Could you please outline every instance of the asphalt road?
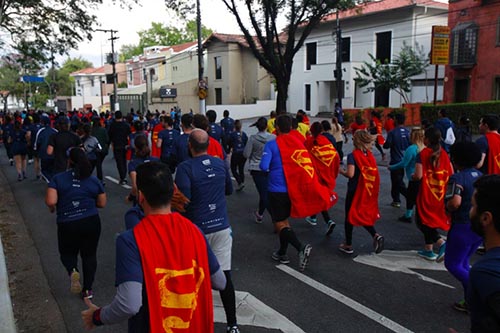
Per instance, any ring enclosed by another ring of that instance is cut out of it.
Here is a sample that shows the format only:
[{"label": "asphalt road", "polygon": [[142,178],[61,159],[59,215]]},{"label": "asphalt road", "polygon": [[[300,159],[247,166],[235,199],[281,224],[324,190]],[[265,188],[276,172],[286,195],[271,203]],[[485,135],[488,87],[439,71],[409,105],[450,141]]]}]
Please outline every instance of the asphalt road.
[{"label": "asphalt road", "polygon": [[[236,290],[247,292],[286,318],[296,326],[287,332],[446,332],[450,326],[461,332],[467,332],[469,325],[468,316],[453,310],[450,304],[462,298],[461,285],[439,264],[425,262],[409,250],[419,250],[423,245],[423,237],[414,224],[401,223],[396,220],[405,210],[390,207],[390,178],[385,163],[374,149],[380,163],[381,185],[379,204],[382,217],[376,225],[377,230],[385,236],[385,251],[380,255],[372,255],[372,241],[368,233],[360,227],[355,229],[353,243],[356,253],[351,257],[336,250],[343,239],[344,202],[347,180],[339,175],[337,189],[340,200],[329,212],[338,225],[330,237],[324,237],[325,226],[320,215],[317,226],[311,226],[303,220],[292,220],[292,224],[300,240],[310,243],[313,247],[310,264],[302,275],[298,270],[298,260],[295,249],[289,248],[291,263],[284,267],[271,260],[271,254],[278,246],[278,238],[273,232],[270,216],[266,215],[263,224],[255,224],[252,213],[257,205],[257,193],[250,176],[246,177],[246,189],[227,198],[230,220],[233,230],[233,279]],[[34,180],[32,168],[28,170],[29,180],[17,183],[15,168],[9,166],[2,152],[0,165],[9,181],[15,198],[38,251],[45,274],[63,317],[68,332],[83,332],[80,313],[84,308],[83,302],[69,291],[69,281],[58,256],[55,215],[48,212],[43,200],[46,186],[43,182]],[[108,304],[114,295],[115,235],[125,229],[123,216],[128,206],[124,200],[128,190],[110,181],[105,181],[109,204],[100,211],[102,230],[98,251],[98,267],[94,289],[95,293],[94,302],[98,305]],[[269,326],[241,325],[242,332],[278,332]],[[116,179],[117,172],[112,155],[105,159],[105,174]],[[99,328],[98,332],[126,332],[126,323]],[[244,120],[244,128],[249,136],[256,130],[247,126],[254,120]],[[276,312],[271,311],[269,321],[278,323]],[[216,332],[224,332],[224,324],[216,324]],[[345,154],[353,149],[350,142],[344,146]]]}]

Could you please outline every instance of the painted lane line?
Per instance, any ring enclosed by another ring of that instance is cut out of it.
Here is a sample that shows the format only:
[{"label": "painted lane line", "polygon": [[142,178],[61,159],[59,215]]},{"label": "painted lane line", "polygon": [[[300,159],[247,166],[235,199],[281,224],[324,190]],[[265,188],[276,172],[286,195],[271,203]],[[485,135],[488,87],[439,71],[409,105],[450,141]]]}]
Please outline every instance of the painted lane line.
[{"label": "painted lane line", "polygon": [[[235,294],[236,299],[237,321],[239,325],[261,327],[268,329],[274,329],[279,330],[284,333],[305,333],[305,332],[284,316],[261,301],[249,293],[241,291],[236,291]],[[226,316],[219,292],[212,291],[214,310],[214,322],[226,323]]]},{"label": "painted lane line", "polygon": [[[118,185],[119,185],[119,180],[116,179],[110,176],[105,176],[105,178],[114,183]],[[120,185],[124,188],[127,189],[131,189],[132,187],[130,185],[124,184],[126,185]]]},{"label": "painted lane line", "polygon": [[394,332],[401,333],[414,333],[410,330],[393,321],[363,305],[331,288],[324,285],[297,271],[289,267],[290,266],[280,264],[276,266],[279,269],[306,284],[345,305],[376,322]]},{"label": "painted lane line", "polygon": [[425,260],[425,259],[418,257],[416,251],[394,251],[386,250],[378,255],[372,254],[360,255],[353,259],[356,262],[360,263],[381,269],[383,269],[394,272],[401,272],[407,274],[414,275],[424,281],[439,285],[451,289],[455,289],[455,287],[444,283],[426,276],[413,270],[413,269],[424,270],[447,271],[443,264]]}]

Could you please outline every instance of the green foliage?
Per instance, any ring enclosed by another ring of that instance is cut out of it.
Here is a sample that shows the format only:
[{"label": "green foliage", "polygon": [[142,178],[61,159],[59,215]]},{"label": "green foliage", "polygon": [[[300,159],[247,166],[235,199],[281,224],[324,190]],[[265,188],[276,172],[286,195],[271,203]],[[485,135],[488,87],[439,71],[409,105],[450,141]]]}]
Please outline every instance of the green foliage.
[{"label": "green foliage", "polygon": [[127,82],[123,81],[123,82],[118,83],[117,87],[120,88],[127,88],[128,86]]},{"label": "green foliage", "polygon": [[[69,49],[77,47],[78,43],[92,38],[92,30],[96,23],[97,16],[90,14],[102,4],[102,0],[54,0],[50,1],[34,0],[3,0],[0,6],[0,28],[10,34],[11,40],[6,43],[14,50],[42,64],[46,63],[54,54],[65,54]],[[122,1],[112,0],[123,6],[129,7],[133,4],[139,2],[136,0],[126,0]]]},{"label": "green foliage", "polygon": [[93,64],[86,60],[80,57],[76,58],[69,58],[65,61],[60,69],[56,68],[52,69],[52,68],[48,70],[45,80],[50,86],[52,90],[52,94],[62,96],[69,96],[73,95],[74,91],[73,90],[74,78],[70,77],[69,75],[74,72],[83,69],[88,68],[92,68]]},{"label": "green foliage", "polygon": [[421,119],[427,119],[432,123],[438,119],[438,112],[441,108],[447,110],[448,117],[456,124],[461,116],[466,116],[470,119],[473,132],[477,133],[480,119],[483,115],[490,114],[496,114],[500,116],[500,101],[487,101],[485,102],[478,102],[460,103],[437,105],[433,105],[425,104],[421,106]]},{"label": "green foliage", "polygon": [[[165,24],[157,22],[152,22],[150,28],[146,30],[142,30],[138,32],[140,40],[138,45],[124,45],[121,49],[119,58],[122,62],[135,56],[141,55],[144,48],[157,45],[172,46],[194,41],[197,39],[197,28],[195,19],[186,22],[184,27],[181,29],[174,27],[170,27]],[[206,38],[212,34],[213,31],[202,25],[202,39]]]},{"label": "green foliage", "polygon": [[395,91],[404,99],[405,103],[409,103],[408,93],[411,91],[411,77],[424,73],[426,68],[429,64],[429,60],[422,46],[416,45],[414,49],[403,41],[403,46],[400,52],[391,63],[388,58],[383,62],[375,58],[372,54],[368,54],[371,60],[370,62],[364,61],[361,67],[355,67],[356,75],[355,80],[359,83],[360,87],[367,87],[365,92],[372,92],[379,88]]}]

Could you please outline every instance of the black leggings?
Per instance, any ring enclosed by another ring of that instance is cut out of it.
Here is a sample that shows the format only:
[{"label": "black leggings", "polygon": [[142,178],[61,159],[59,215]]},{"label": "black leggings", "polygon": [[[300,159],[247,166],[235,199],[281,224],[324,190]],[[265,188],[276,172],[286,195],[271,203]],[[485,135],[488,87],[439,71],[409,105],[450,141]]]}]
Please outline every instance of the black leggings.
[{"label": "black leggings", "polygon": [[233,152],[231,158],[230,165],[232,173],[238,184],[240,184],[244,183],[244,167],[246,160],[242,153]]},{"label": "black leggings", "polygon": [[80,254],[82,260],[83,280],[83,290],[91,290],[95,275],[97,265],[96,254],[98,242],[101,230],[101,225],[99,215],[96,215],[70,222],[58,223],[58,245],[61,261],[70,275],[74,268],[78,271],[78,254]]},{"label": "black leggings", "polygon": [[403,190],[404,189],[400,189],[402,190],[401,194],[406,198],[406,209],[409,210],[413,209],[416,203],[416,199],[418,194],[420,185],[420,181],[409,181],[408,186],[408,187]]},{"label": "black leggings", "polygon": [[224,271],[226,279],[226,288],[220,291],[221,298],[224,308],[226,314],[227,326],[231,327],[237,325],[236,313],[236,309],[235,292],[231,277],[231,271]]},{"label": "black leggings", "polygon": [[[352,205],[352,203],[354,196],[354,192],[348,192],[346,196],[345,207],[345,245],[350,246],[352,245],[352,241],[353,227],[354,227],[348,220],[349,211]],[[365,230],[369,232],[372,237],[375,237],[376,233],[376,229],[372,226],[364,226]]]},{"label": "black leggings", "polygon": [[427,226],[422,223],[418,210],[416,212],[416,223],[417,227],[421,230],[424,235],[425,243],[427,245],[431,245],[437,242],[441,237],[436,228],[432,228]]}]

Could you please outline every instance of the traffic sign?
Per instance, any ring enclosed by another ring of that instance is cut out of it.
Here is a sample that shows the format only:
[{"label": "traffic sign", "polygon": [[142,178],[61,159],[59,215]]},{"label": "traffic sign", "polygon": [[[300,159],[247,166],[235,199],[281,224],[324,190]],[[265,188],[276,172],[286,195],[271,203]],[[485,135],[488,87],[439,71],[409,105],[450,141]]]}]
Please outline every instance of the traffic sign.
[{"label": "traffic sign", "polygon": [[21,82],[29,83],[30,82],[43,82],[45,81],[44,77],[35,76],[25,75],[21,77]]},{"label": "traffic sign", "polygon": [[450,29],[448,26],[432,26],[432,35],[431,58],[431,64],[438,65],[447,65],[449,62],[449,51]]}]

